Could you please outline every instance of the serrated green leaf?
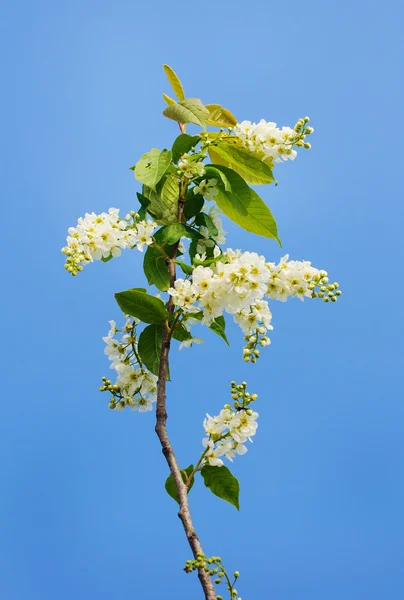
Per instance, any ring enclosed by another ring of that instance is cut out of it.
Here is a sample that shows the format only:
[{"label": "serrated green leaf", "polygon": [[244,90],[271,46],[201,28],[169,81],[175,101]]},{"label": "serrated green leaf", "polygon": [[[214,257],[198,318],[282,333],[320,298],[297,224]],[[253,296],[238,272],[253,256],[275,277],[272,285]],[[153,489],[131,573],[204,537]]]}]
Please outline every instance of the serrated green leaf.
[{"label": "serrated green leaf", "polygon": [[184,215],[187,220],[197,215],[202,209],[204,205],[204,200],[203,196],[199,194],[194,194],[192,190],[191,193],[186,199],[184,205]]},{"label": "serrated green leaf", "polygon": [[195,221],[195,225],[204,227],[207,229],[209,236],[213,236],[214,237],[218,235],[218,230],[210,216],[205,213],[200,213],[196,216]]},{"label": "serrated green leaf", "polygon": [[238,121],[231,112],[223,107],[219,104],[207,104],[206,107],[210,112],[208,124],[214,126],[226,128],[231,128],[235,126]]},{"label": "serrated green leaf", "polygon": [[164,93],[162,95],[167,105],[175,104],[177,102],[174,100]]},{"label": "serrated green leaf", "polygon": [[208,465],[205,465],[201,470],[201,474],[204,480],[205,486],[214,494],[220,498],[228,502],[234,506],[239,510],[239,494],[240,488],[238,480],[234,477],[226,466],[217,467]]},{"label": "serrated green leaf", "polygon": [[[177,493],[174,479],[173,478],[171,473],[165,483],[165,488],[167,492],[177,503],[179,502]],[[192,473],[195,467],[191,464],[187,469],[181,470],[181,474],[183,482],[186,483],[189,477]],[[194,477],[193,477],[188,488],[188,494],[193,487],[194,481]]]},{"label": "serrated green leaf", "polygon": [[204,128],[206,127],[209,117],[209,111],[205,108],[200,99],[196,98],[188,98],[178,103],[169,105],[163,112],[163,115],[167,117],[183,124],[189,123],[193,123]]},{"label": "serrated green leaf", "polygon": [[220,156],[227,164],[227,166],[238,172],[248,183],[255,184],[268,184],[275,181],[271,168],[253,153],[244,148],[239,148],[235,145],[225,142],[221,142],[212,148],[214,153]]},{"label": "serrated green leaf", "polygon": [[115,298],[119,306],[124,313],[135,317],[146,323],[152,323],[150,324],[160,323],[168,318],[168,314],[163,302],[159,299],[143,292],[132,289],[121,292],[115,294]]},{"label": "serrated green leaf", "polygon": [[[158,377],[159,373],[160,359],[162,347],[162,324],[153,324],[146,327],[140,334],[138,344],[138,351],[142,361],[149,371]],[[169,379],[169,371],[167,374],[167,379]]]},{"label": "serrated green leaf", "polygon": [[179,78],[173,69],[167,64],[163,64],[163,67],[168,80],[172,87],[175,94],[180,101],[184,100],[185,97],[183,88]]},{"label": "serrated green leaf", "polygon": [[198,144],[200,140],[200,136],[191,136],[185,133],[179,135],[174,142],[172,149],[172,156],[173,162],[177,163],[182,155],[189,152],[191,150]]},{"label": "serrated green leaf", "polygon": [[231,192],[226,192],[223,186],[218,186],[219,192],[215,195],[214,200],[221,210],[232,220],[246,230],[265,237],[276,239],[280,245],[276,222],[270,210],[256,192],[247,185],[240,175],[231,169],[226,167],[217,165],[216,167],[224,172],[231,185]]}]

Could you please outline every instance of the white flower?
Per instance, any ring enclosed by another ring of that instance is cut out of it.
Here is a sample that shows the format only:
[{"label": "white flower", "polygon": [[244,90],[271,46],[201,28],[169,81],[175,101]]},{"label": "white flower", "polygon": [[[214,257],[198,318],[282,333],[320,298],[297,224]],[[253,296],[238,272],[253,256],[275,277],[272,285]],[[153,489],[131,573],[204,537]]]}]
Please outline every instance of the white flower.
[{"label": "white flower", "polygon": [[179,350],[181,350],[184,348],[190,347],[194,344],[201,344],[205,341],[201,338],[195,337],[191,337],[191,338],[184,340],[180,343]]},{"label": "white flower", "polygon": [[258,425],[256,422],[256,420],[259,416],[257,412],[252,411],[251,410],[252,414],[248,414],[247,410],[239,410],[234,416],[232,420],[229,425],[230,433],[231,437],[237,442],[242,444],[248,439],[255,435]]},{"label": "white flower", "polygon": [[178,170],[179,174],[189,179],[196,177],[202,177],[205,173],[205,167],[202,161],[194,160],[187,154],[183,154],[178,165]]},{"label": "white flower", "polygon": [[218,191],[217,184],[217,179],[211,179],[209,180],[202,180],[198,185],[193,188],[194,194],[200,194],[208,200],[214,200],[214,198],[217,194],[219,190]]}]

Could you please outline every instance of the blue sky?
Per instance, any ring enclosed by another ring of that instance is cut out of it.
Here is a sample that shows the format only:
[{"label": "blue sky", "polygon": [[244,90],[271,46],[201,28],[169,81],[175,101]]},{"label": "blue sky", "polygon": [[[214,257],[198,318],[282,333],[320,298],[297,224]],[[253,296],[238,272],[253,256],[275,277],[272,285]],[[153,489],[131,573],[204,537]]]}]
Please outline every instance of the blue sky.
[{"label": "blue sky", "polygon": [[[220,501],[197,483],[190,497],[193,515],[207,553],[222,555],[228,568],[242,572],[238,588],[243,599],[314,600],[400,599],[404,592],[403,553],[403,331],[402,162],[400,140],[402,125],[402,7],[396,2],[266,2],[164,3],[110,2],[90,0],[63,2],[13,0],[2,6],[2,138],[0,162],[3,202],[2,252],[3,412],[0,428],[2,463],[0,510],[0,594],[6,600],[174,598],[201,598],[197,578],[180,570],[190,554],[176,515],[176,506],[162,488],[167,470],[154,433],[153,414],[111,413],[98,389],[100,377],[109,372],[101,338],[108,329],[108,319],[120,317],[112,293],[142,283],[141,258],[135,251],[107,264],[95,263],[74,279],[65,274],[61,252],[67,228],[86,211],[136,207],[135,193],[139,188],[128,169],[147,149],[168,146],[177,133],[176,124],[163,118],[161,92],[170,92],[160,65],[167,61],[181,75],[187,94],[229,107],[240,120],[265,118],[287,126],[308,113],[315,128],[311,152],[301,152],[296,162],[277,167],[278,187],[266,187],[262,193],[277,218],[284,251],[293,258],[310,260],[340,282],[343,295],[337,305],[309,302],[274,303],[272,343],[255,366],[242,364],[240,330],[229,322],[230,349],[207,331],[205,344],[173,355],[169,402],[169,429],[181,464],[187,465],[199,454],[204,413],[218,411],[227,400],[230,380],[248,380],[250,390],[259,394],[260,427],[253,446],[232,467],[241,482],[241,512]],[[229,246],[258,251],[276,262],[282,253],[274,241],[253,237],[225,221]]]}]

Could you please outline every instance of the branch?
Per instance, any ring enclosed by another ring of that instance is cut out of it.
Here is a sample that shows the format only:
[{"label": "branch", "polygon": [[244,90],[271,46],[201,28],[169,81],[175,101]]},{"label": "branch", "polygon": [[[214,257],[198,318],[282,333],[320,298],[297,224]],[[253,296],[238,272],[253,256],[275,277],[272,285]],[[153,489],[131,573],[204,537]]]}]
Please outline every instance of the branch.
[{"label": "branch", "polygon": [[[160,357],[159,374],[157,394],[156,421],[155,430],[160,441],[162,449],[175,483],[180,509],[178,515],[182,523],[189,544],[196,559],[198,553],[203,553],[202,547],[193,525],[188,502],[188,489],[182,478],[180,470],[167,432],[166,385],[171,337],[171,332],[167,320],[164,324],[162,340],[162,348]],[[206,600],[218,600],[209,575],[204,569],[198,568],[198,575]],[[171,287],[173,287],[176,277],[176,267],[174,261],[176,257],[179,242],[174,246],[171,257],[167,259]],[[178,221],[182,222],[184,199],[181,193],[178,203]],[[170,318],[174,310],[173,298],[170,296],[167,309]]]}]

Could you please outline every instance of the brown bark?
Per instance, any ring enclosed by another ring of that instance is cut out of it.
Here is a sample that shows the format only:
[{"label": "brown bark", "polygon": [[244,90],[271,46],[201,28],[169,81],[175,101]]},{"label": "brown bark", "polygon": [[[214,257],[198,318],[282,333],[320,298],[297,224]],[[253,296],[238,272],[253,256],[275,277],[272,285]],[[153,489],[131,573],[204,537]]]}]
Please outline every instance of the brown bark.
[{"label": "brown bark", "polygon": [[[168,321],[163,326],[162,347],[160,358],[157,396],[156,419],[155,430],[160,441],[163,453],[165,457],[176,486],[180,509],[178,515],[182,523],[186,536],[194,557],[203,552],[201,544],[193,525],[188,502],[188,489],[182,479],[181,473],[167,432],[166,385],[171,337]],[[202,569],[198,569],[198,575],[206,600],[218,600],[209,575]],[[170,277],[170,285],[173,286],[176,278],[176,269],[174,261],[178,247],[178,242],[174,247],[171,256],[167,261]],[[182,222],[184,199],[180,196],[178,206],[178,221]],[[175,308],[171,296],[167,308],[170,318]]]}]

